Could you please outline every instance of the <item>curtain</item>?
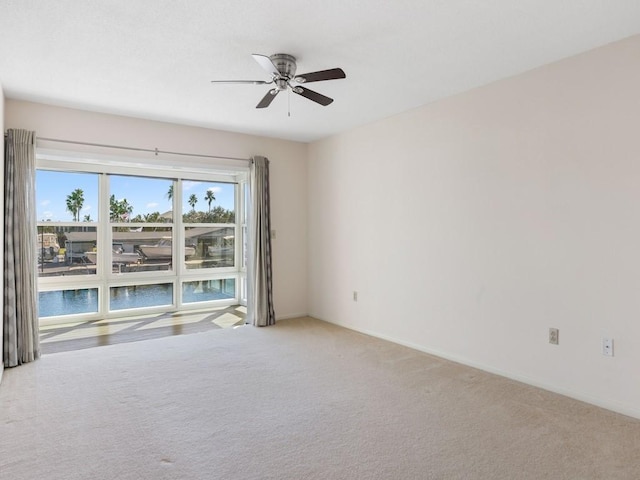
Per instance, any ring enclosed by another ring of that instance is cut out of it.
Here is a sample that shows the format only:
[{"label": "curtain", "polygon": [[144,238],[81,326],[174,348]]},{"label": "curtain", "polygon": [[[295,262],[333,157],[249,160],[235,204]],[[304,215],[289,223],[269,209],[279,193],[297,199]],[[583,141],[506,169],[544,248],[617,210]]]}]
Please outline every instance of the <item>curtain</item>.
[{"label": "curtain", "polygon": [[33,361],[40,356],[37,303],[36,236],[35,183],[35,132],[9,129],[5,141],[4,235],[3,361],[6,368]]},{"label": "curtain", "polygon": [[249,178],[250,204],[248,224],[249,228],[249,242],[247,308],[247,323],[251,323],[255,326],[266,326],[275,324],[275,316],[273,304],[272,278],[271,237],[269,175],[269,160],[264,157],[256,156],[251,160]]}]

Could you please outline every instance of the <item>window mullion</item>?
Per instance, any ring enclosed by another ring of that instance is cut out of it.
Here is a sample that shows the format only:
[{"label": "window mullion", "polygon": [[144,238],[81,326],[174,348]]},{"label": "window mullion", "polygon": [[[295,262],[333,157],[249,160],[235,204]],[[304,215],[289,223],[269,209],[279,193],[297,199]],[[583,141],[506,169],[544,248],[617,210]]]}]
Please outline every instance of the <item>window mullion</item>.
[{"label": "window mullion", "polygon": [[174,243],[173,241],[175,259],[174,266],[175,264],[176,279],[174,283],[174,301],[177,309],[181,308],[183,304],[182,285],[181,279],[185,273],[186,267],[184,264],[184,255],[181,255],[177,252],[184,252],[185,239],[184,236],[184,229],[182,215],[182,197],[183,181],[180,179],[174,182],[173,211],[174,233]]},{"label": "window mullion", "polygon": [[109,175],[100,173],[99,190],[99,210],[98,243],[97,247],[98,255],[98,274],[101,281],[102,289],[100,296],[99,310],[104,316],[109,310],[109,279],[110,269],[107,269],[107,262],[111,260],[107,252],[107,248],[111,245],[111,229],[109,215],[109,202],[110,182]]}]

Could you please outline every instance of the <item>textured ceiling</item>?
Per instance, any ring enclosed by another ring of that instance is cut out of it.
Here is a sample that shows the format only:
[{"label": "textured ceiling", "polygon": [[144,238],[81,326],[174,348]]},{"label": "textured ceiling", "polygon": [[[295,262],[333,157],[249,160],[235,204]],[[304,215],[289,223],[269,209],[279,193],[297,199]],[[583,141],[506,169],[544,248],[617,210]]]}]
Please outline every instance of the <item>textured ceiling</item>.
[{"label": "textured ceiling", "polygon": [[[389,0],[257,1],[237,0],[0,0],[0,80],[6,97],[138,117],[308,142],[362,125],[617,40],[640,33],[640,2],[636,0]],[[212,85],[210,79],[270,79],[252,58],[251,54],[288,53],[298,58],[298,73],[342,67],[348,78],[315,83],[309,87],[336,100],[325,108],[297,95],[280,94],[267,110],[254,108],[270,87],[262,85]]]}]

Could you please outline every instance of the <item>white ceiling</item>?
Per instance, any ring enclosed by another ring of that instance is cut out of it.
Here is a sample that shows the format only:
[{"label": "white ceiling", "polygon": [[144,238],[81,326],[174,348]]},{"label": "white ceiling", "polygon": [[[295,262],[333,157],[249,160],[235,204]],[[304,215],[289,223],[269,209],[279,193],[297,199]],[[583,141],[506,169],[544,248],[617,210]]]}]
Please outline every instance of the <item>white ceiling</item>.
[{"label": "white ceiling", "polygon": [[[89,110],[308,142],[362,125],[640,32],[640,0],[333,0],[314,1],[269,0],[0,0],[0,81],[7,97]],[[262,85],[212,85],[210,79],[270,79],[252,58],[251,54],[288,53],[298,58],[298,73],[342,67],[348,78],[311,84],[307,87],[336,99],[325,108],[295,94],[290,97],[291,116],[287,115],[288,95],[280,94],[267,110],[254,108],[270,87]]]}]

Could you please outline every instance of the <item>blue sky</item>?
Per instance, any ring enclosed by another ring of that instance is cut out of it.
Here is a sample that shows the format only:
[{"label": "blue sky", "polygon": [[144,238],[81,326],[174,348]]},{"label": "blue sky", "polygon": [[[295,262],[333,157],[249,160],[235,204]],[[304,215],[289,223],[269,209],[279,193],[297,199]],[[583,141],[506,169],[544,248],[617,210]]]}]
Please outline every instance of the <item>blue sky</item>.
[{"label": "blue sky", "polygon": [[[59,172],[38,170],[36,176],[37,221],[73,221],[73,215],[66,210],[66,197],[78,188],[83,190],[84,202],[80,217],[81,221],[86,215],[90,215],[92,221],[98,221],[98,174]],[[173,208],[167,196],[171,181],[164,179],[118,176],[110,176],[110,195],[114,194],[117,200],[125,200],[134,207],[132,216],[156,212],[165,213]],[[184,180],[183,185],[183,213],[192,209],[187,200],[191,194],[195,194],[198,200],[195,209],[199,211],[207,211],[209,207],[205,197],[207,189],[213,190],[216,200],[212,201],[211,208],[219,205],[226,209],[233,209],[234,197],[234,185],[224,183],[189,181]]]}]

